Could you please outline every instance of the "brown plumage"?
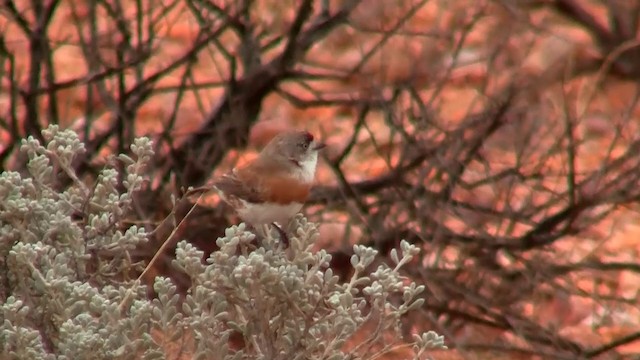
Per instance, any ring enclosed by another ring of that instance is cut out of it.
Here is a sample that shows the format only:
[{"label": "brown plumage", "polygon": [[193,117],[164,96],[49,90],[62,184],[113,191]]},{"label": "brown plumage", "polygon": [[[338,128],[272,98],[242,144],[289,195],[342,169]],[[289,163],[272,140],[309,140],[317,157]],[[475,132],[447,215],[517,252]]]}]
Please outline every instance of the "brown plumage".
[{"label": "brown plumage", "polygon": [[[309,194],[314,178],[317,161],[318,150],[323,148],[324,144],[316,142],[311,134],[305,131],[285,132],[274,137],[255,160],[224,175],[215,181],[214,185],[219,192],[223,200],[235,209],[244,221],[255,227],[267,224],[278,223],[282,225],[287,225],[291,218],[301,209]],[[283,238],[284,233],[278,228]]]}]

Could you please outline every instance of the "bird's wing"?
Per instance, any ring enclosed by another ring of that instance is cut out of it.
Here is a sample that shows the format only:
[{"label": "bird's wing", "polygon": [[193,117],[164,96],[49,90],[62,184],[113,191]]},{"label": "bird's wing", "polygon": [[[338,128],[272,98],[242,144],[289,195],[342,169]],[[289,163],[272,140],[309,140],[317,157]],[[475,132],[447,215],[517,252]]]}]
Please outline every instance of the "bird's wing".
[{"label": "bird's wing", "polygon": [[235,170],[220,177],[213,185],[229,199],[233,197],[244,200],[251,203],[261,203],[266,200],[261,196],[258,188],[259,184],[257,181],[253,181],[241,175],[243,174]]}]

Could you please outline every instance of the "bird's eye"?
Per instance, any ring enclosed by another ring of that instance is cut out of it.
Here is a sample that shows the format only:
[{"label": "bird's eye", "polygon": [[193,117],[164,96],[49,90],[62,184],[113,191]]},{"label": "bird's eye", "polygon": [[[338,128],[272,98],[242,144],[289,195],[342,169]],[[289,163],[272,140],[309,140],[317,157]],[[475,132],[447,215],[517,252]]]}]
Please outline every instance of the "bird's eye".
[{"label": "bird's eye", "polygon": [[307,142],[303,142],[298,144],[300,148],[301,147],[303,149],[307,149],[309,145]]}]

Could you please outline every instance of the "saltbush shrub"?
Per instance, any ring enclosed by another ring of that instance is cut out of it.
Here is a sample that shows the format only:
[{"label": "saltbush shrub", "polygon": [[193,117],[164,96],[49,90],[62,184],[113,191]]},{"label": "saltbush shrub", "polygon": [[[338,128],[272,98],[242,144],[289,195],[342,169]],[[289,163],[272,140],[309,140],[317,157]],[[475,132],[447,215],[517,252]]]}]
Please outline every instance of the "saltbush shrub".
[{"label": "saltbush shrub", "polygon": [[[432,332],[416,335],[410,344],[400,338],[400,318],[424,303],[419,295],[425,288],[401,277],[400,269],[419,253],[416,247],[402,240],[400,252],[392,252],[393,266],[383,264],[369,272],[376,255],[376,250],[356,245],[352,259],[353,276],[342,283],[329,267],[330,255],[323,250],[313,252],[313,244],[318,235],[317,226],[299,215],[291,224],[291,245],[284,250],[274,237],[269,236],[257,247],[255,236],[241,224],[227,229],[224,235],[216,240],[219,250],[212,253],[204,264],[202,251],[185,241],[178,242],[173,264],[190,277],[192,284],[185,297],[179,294],[170,279],[157,277],[153,286],[157,296],[149,298],[145,285],[130,275],[142,272],[144,264],[131,262],[131,251],[148,241],[144,228],[130,224],[133,194],[144,185],[146,166],[153,155],[151,140],[138,138],[131,147],[132,157],[122,154],[110,160],[94,181],[79,178],[73,169],[74,159],[86,150],[74,131],[51,126],[43,132],[44,145],[32,137],[22,141],[21,151],[29,158],[25,172],[4,171],[0,178],[0,359],[147,359],[180,358],[211,359],[372,359],[399,347],[413,348],[417,359],[429,349],[444,347],[442,337]],[[228,346],[231,334],[241,334],[243,347]],[[349,340],[365,326],[370,330],[356,342]]]}]

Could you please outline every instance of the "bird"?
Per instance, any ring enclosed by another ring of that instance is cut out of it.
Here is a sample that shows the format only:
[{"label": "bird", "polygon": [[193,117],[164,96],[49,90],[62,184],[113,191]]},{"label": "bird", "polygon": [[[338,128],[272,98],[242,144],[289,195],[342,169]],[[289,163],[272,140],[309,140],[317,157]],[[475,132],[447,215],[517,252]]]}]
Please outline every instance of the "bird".
[{"label": "bird", "polygon": [[281,227],[287,226],[290,221],[301,209],[307,199],[314,181],[319,151],[327,146],[324,143],[317,141],[309,131],[285,131],[275,136],[263,149],[256,158],[243,166],[234,168],[214,181],[213,186],[217,191],[223,201],[232,207],[243,221],[258,231],[266,231],[269,225],[274,226],[285,246],[289,247],[289,240],[285,231]]}]

